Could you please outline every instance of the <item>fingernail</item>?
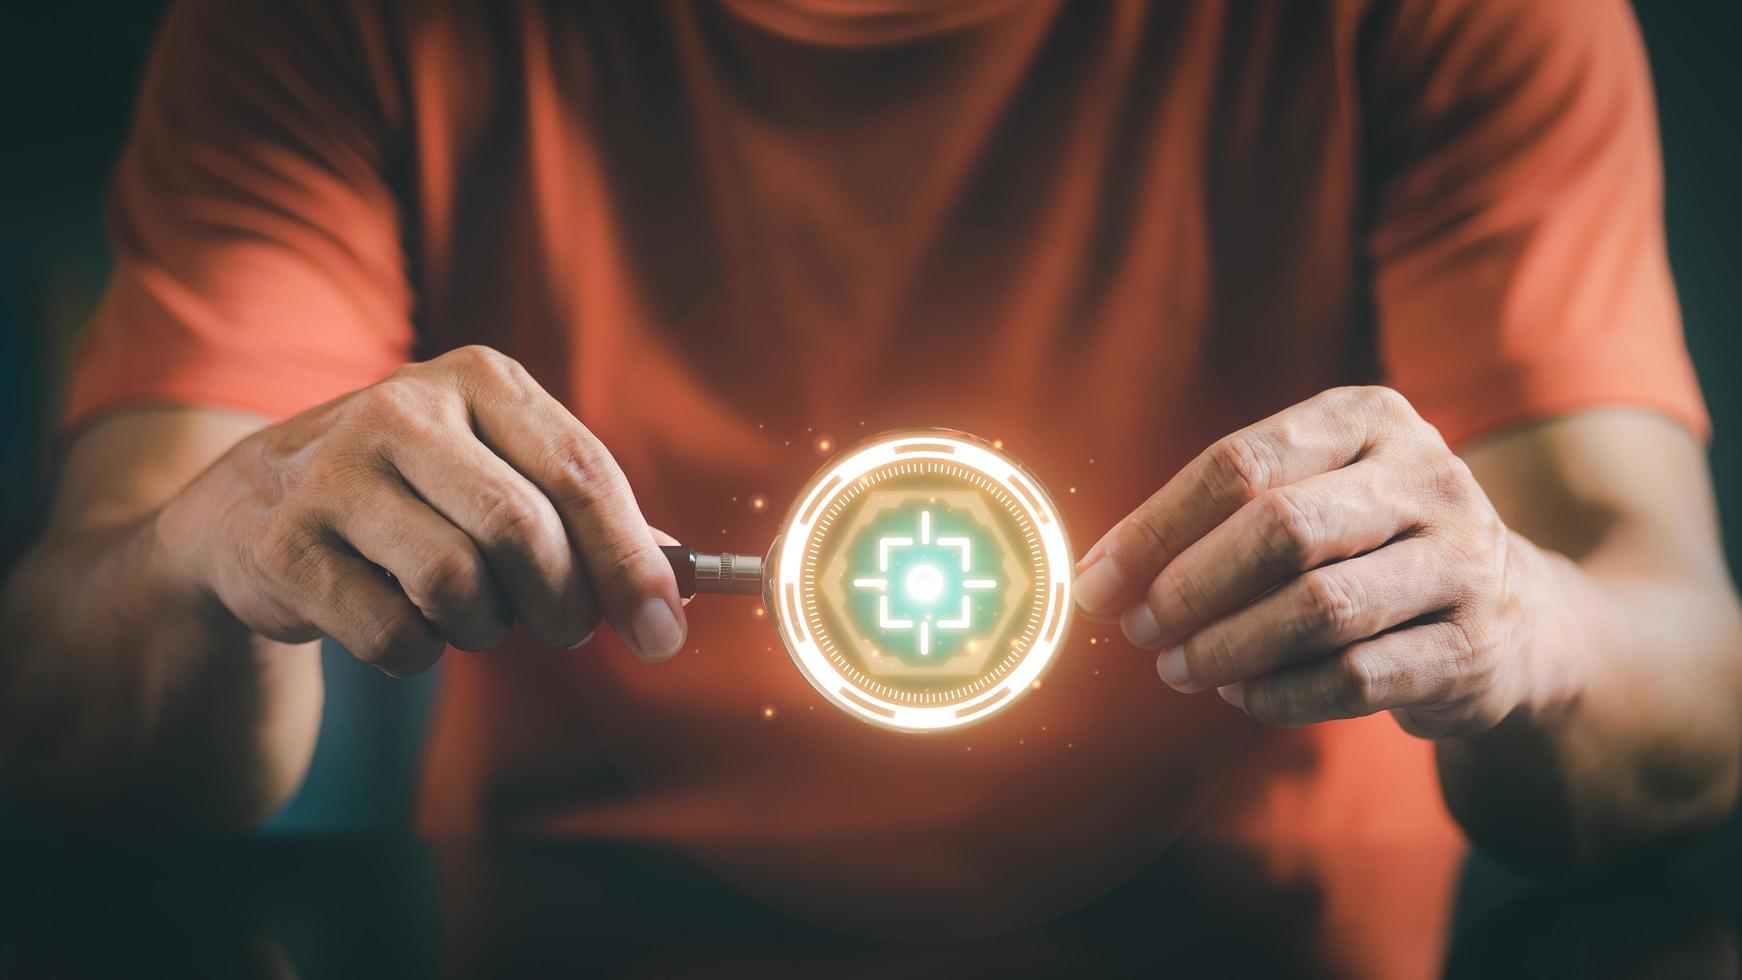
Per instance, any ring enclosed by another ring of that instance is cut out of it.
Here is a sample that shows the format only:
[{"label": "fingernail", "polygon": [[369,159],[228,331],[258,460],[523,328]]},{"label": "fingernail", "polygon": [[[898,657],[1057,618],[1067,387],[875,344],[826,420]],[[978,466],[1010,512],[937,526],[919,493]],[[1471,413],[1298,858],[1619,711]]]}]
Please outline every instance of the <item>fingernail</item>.
[{"label": "fingernail", "polygon": [[589,643],[594,637],[596,633],[596,628],[591,630],[584,636],[576,642],[568,646],[567,649],[572,650],[580,648]]},{"label": "fingernail", "polygon": [[1177,647],[1161,653],[1157,659],[1157,670],[1162,679],[1171,687],[1186,693],[1194,693],[1202,689],[1192,684],[1186,664],[1183,648]]},{"label": "fingernail", "polygon": [[1116,600],[1123,586],[1122,576],[1116,564],[1103,556],[1097,556],[1079,573],[1075,585],[1075,596],[1077,604],[1087,612],[1102,612]]},{"label": "fingernail", "polygon": [[1218,694],[1224,701],[1240,710],[1245,710],[1245,698],[1244,681],[1218,687]]},{"label": "fingernail", "polygon": [[664,660],[676,654],[684,640],[683,631],[670,607],[663,599],[653,598],[646,601],[635,614],[632,625],[635,644],[642,658],[648,660]]},{"label": "fingernail", "polygon": [[1140,648],[1153,649],[1161,644],[1162,630],[1153,613],[1146,604],[1140,603],[1125,612],[1121,618],[1121,627],[1128,640]]}]

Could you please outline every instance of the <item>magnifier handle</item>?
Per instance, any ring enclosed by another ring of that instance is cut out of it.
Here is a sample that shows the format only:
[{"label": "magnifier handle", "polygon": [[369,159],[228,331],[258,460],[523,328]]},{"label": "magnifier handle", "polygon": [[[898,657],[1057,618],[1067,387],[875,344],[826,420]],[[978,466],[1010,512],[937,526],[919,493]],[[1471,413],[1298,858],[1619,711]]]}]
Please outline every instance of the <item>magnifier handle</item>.
[{"label": "magnifier handle", "polygon": [[762,561],[760,557],[727,553],[712,554],[700,553],[689,547],[679,545],[661,547],[676,576],[680,594],[685,599],[700,593],[759,595],[763,594]]}]

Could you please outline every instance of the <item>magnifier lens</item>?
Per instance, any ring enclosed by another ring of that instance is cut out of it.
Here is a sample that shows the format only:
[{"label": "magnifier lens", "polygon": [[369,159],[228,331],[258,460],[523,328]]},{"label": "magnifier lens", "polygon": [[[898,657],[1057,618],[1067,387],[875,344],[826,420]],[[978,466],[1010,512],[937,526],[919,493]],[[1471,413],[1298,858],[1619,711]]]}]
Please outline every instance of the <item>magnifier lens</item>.
[{"label": "magnifier lens", "polygon": [[907,430],[878,436],[831,461],[802,491],[769,555],[764,598],[789,653],[810,684],[838,707],[872,724],[903,731],[943,731],[977,723],[1008,707],[1034,687],[1049,667],[1069,627],[1072,554],[1057,509],[1039,481],[1012,459],[972,436],[944,430]]}]

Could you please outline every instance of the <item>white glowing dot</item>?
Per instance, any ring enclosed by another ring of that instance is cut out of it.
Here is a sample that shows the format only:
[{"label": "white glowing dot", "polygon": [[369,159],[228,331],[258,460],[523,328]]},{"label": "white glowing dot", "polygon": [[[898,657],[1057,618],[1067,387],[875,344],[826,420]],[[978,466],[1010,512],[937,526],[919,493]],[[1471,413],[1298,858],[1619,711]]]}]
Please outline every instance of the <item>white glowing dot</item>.
[{"label": "white glowing dot", "polygon": [[917,602],[926,603],[934,601],[943,593],[944,580],[941,572],[935,566],[928,564],[919,564],[910,569],[906,575],[904,584],[908,595]]}]

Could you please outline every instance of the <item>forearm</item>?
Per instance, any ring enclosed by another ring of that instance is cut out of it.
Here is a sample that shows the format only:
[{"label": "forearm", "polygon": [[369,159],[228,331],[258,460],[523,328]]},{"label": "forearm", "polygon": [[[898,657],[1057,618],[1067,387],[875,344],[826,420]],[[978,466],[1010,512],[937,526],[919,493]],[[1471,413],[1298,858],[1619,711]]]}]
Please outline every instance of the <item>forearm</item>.
[{"label": "forearm", "polygon": [[54,533],[19,563],[0,597],[0,628],[11,644],[0,656],[0,782],[19,799],[86,826],[225,830],[243,827],[262,819],[295,788],[311,752],[322,700],[317,655],[311,643],[296,647],[266,642],[247,630],[198,587],[176,573],[163,555],[154,513],[113,529]]},{"label": "forearm", "polygon": [[1693,575],[1673,562],[1653,562],[1650,548],[1623,540],[1593,551],[1577,563],[1515,536],[1511,575],[1527,626],[1516,639],[1521,703],[1502,723],[1484,733],[1437,742],[1439,770],[1448,805],[1473,839],[1491,850],[1527,865],[1560,865],[1612,858],[1685,835],[1723,819],[1736,798],[1742,742],[1741,620],[1720,568]]}]

